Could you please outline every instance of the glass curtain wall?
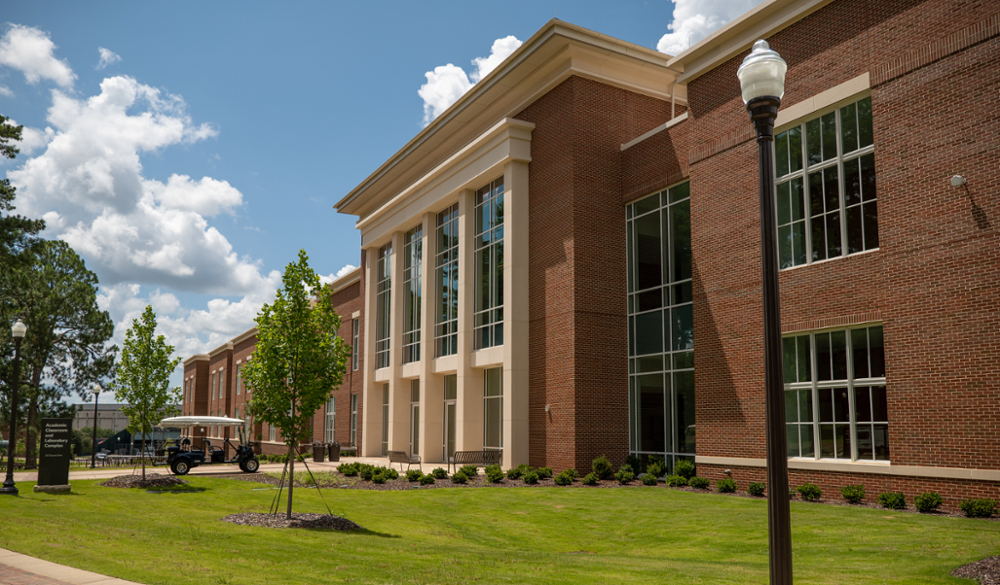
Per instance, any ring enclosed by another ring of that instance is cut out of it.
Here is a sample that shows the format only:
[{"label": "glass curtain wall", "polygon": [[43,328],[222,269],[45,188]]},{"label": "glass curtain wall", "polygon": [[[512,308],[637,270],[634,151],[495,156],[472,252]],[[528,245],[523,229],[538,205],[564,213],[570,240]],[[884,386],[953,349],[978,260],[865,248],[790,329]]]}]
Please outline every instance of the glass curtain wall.
[{"label": "glass curtain wall", "polygon": [[418,226],[404,234],[403,267],[403,284],[402,289],[404,298],[402,363],[408,363],[420,360],[421,302],[422,242],[422,226]]},{"label": "glass curtain wall", "polygon": [[375,356],[376,360],[375,369],[389,367],[390,331],[391,297],[391,276],[392,244],[390,243],[379,248],[376,273],[376,287],[377,291],[376,306],[376,349]]},{"label": "glass curtain wall", "polygon": [[695,406],[689,184],[684,183],[629,204],[626,208],[629,370],[630,452],[645,461],[651,456],[662,457],[670,469],[679,457],[693,461],[695,453]]},{"label": "glass curtain wall", "polygon": [[501,368],[485,369],[484,384],[484,439],[483,444],[485,450],[503,450],[503,377]]},{"label": "glass curtain wall", "polygon": [[381,456],[387,456],[388,450],[389,417],[389,399],[390,395],[389,384],[383,384],[382,393],[382,449]]},{"label": "glass curtain wall", "polygon": [[457,354],[458,296],[458,205],[454,204],[437,215],[436,240],[435,276],[437,296],[437,306],[435,318],[435,355],[439,357]]},{"label": "glass curtain wall", "polygon": [[502,176],[476,191],[475,200],[475,297],[474,328],[475,348],[479,349],[503,345],[503,227],[504,185]]}]

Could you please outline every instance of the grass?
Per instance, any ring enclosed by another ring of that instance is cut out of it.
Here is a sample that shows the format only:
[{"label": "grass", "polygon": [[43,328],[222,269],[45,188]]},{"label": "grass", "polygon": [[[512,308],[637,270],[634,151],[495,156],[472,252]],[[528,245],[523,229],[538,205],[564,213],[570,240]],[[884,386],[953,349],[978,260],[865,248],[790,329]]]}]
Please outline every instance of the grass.
[{"label": "grass", "polygon": [[[204,491],[161,493],[99,487],[96,481],[74,481],[72,495],[33,494],[30,484],[20,483],[21,497],[0,497],[0,546],[48,560],[147,584],[411,583],[621,583],[644,582],[755,584],[767,582],[766,501],[657,488],[593,489],[538,488],[424,489],[390,492],[329,489],[322,492],[334,511],[366,527],[362,532],[273,529],[238,526],[218,521],[230,513],[266,511],[276,492],[265,484],[190,476],[190,486]],[[949,577],[951,569],[1000,552],[1000,522],[792,502],[794,573],[797,584],[858,584],[973,583]],[[326,512],[315,488],[296,490],[296,512]]]}]

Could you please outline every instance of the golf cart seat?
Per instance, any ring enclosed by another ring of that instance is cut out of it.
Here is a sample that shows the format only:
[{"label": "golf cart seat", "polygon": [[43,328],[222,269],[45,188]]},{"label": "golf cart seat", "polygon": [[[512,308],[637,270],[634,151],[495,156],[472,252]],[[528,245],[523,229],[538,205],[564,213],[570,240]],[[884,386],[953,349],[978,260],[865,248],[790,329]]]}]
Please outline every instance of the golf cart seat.
[{"label": "golf cart seat", "polygon": [[212,445],[210,440],[206,439],[204,441],[206,455],[208,455],[211,462],[221,462],[225,460],[225,453],[223,449]]}]

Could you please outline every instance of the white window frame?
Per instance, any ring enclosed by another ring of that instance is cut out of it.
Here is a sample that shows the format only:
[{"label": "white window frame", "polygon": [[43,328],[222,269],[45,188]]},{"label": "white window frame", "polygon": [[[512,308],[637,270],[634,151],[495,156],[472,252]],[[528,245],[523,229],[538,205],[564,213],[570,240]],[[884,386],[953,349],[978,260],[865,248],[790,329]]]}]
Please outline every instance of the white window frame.
[{"label": "white window frame", "polygon": [[325,426],[325,442],[331,443],[335,442],[336,422],[336,396],[331,396],[328,400],[326,405]]}]

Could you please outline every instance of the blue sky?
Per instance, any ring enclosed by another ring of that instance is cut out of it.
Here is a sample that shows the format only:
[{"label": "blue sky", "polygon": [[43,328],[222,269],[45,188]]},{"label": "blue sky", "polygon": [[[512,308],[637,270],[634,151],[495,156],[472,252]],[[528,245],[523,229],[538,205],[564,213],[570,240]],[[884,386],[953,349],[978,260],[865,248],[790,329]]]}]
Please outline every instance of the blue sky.
[{"label": "blue sky", "polygon": [[100,302],[116,322],[116,342],[148,302],[158,311],[161,329],[183,358],[215,347],[252,326],[254,315],[279,283],[279,272],[304,247],[318,273],[330,276],[359,261],[359,237],[352,217],[333,212],[334,204],[416,134],[428,120],[553,17],[644,46],[672,52],[697,41],[759,1],[602,2],[533,0],[509,2],[292,2],[130,3],[32,2],[6,3],[0,32],[0,113],[27,127],[21,156],[0,166],[18,188],[18,211],[48,220],[46,237],[67,239],[101,278]]}]

